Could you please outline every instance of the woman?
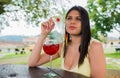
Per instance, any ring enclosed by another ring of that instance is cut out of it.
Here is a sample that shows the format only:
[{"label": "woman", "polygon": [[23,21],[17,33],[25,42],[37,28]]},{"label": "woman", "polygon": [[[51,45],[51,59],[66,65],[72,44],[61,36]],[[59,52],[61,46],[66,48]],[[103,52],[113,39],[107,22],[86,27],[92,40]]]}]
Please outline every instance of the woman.
[{"label": "woman", "polygon": [[[62,49],[62,44],[57,54],[56,54],[52,57],[55,59],[59,57],[63,58],[62,59],[62,68],[66,70],[78,73],[85,75],[89,77],[96,78],[105,78],[106,68],[106,64],[103,49],[102,44],[97,40],[91,38],[90,27],[88,14],[86,10],[80,6],[74,6],[67,12],[65,20],[66,29],[65,32],[66,32],[65,36],[64,51],[64,53]],[[42,23],[41,27],[41,35],[36,44],[31,55],[28,63],[30,67],[38,66],[43,64],[49,61],[49,56],[46,54],[41,54],[41,51],[44,41],[48,34],[54,27],[54,23],[52,19],[51,18],[47,21]]]}]

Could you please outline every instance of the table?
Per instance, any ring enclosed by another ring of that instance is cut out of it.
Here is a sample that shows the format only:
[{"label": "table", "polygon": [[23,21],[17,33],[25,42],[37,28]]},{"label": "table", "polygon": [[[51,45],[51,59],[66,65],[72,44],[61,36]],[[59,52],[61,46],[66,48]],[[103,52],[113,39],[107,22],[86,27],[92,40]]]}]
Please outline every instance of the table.
[{"label": "table", "polygon": [[[41,66],[37,67],[31,67],[31,68],[27,66],[29,65],[23,65],[9,64],[1,64],[0,67],[0,78],[47,78],[42,74],[44,74],[50,71],[50,68]],[[58,75],[57,76],[53,78],[89,78],[84,76],[83,75],[71,72],[66,71],[61,69],[56,69],[58,68],[51,70]]]}]

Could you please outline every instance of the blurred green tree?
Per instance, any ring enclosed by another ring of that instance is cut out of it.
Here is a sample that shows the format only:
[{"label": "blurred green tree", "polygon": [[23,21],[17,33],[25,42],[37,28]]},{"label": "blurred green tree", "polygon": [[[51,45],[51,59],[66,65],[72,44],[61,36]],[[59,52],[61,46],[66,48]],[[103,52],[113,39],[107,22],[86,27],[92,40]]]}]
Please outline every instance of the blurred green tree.
[{"label": "blurred green tree", "polygon": [[11,0],[0,0],[0,14],[4,13],[5,12],[4,7],[5,4],[10,4]]},{"label": "blurred green tree", "polygon": [[112,29],[114,29],[118,31],[120,34],[120,20],[119,22],[120,18],[120,0],[88,0],[87,5],[87,6],[89,13],[90,17],[90,21],[93,23],[92,27],[91,31],[92,29],[92,36],[96,38],[99,38],[100,34],[101,35],[106,37],[107,36],[107,32],[111,32]]},{"label": "blurred green tree", "polygon": [[[63,5],[60,5],[57,1],[53,0],[13,0],[8,3],[10,4],[5,5],[7,4],[3,4],[4,7],[2,7],[3,11],[1,11],[0,18],[0,30],[2,30],[5,26],[9,26],[9,20],[15,21],[19,21],[20,19],[24,19],[24,21],[26,21],[28,25],[31,24],[33,26],[39,26],[38,24],[44,19],[50,17],[48,18],[53,17],[63,16],[64,17],[66,11]],[[2,2],[5,0],[0,1]]]}]

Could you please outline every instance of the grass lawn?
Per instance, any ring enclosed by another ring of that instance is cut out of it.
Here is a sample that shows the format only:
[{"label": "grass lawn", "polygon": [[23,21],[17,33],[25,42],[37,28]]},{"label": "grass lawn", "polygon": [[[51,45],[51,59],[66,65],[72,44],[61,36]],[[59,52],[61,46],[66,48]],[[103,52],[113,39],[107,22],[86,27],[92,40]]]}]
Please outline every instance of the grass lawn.
[{"label": "grass lawn", "polygon": [[[20,54],[14,55],[16,54],[8,54],[1,58],[0,59],[0,64],[27,64],[30,53],[28,52],[24,54]],[[120,53],[105,53],[105,56],[111,58],[115,58],[120,59]],[[52,62],[53,67],[56,68],[60,68],[61,66],[61,59],[59,58],[55,60]],[[113,63],[114,64],[107,64],[107,68],[110,69],[119,69],[120,71],[120,67],[118,66]],[[49,67],[50,65],[50,63],[45,64],[43,65]],[[0,52],[0,54],[1,54],[1,53]],[[2,52],[2,54],[3,54],[3,53]]]},{"label": "grass lawn", "polygon": [[[118,63],[120,59],[120,51],[119,53],[115,52],[113,53],[105,53],[106,58],[117,59],[118,59]],[[110,59],[111,63],[109,64],[107,64],[107,69],[113,69],[120,70],[120,65],[118,64],[115,63],[117,62],[112,62],[112,59],[111,61]]]},{"label": "grass lawn", "polygon": [[2,58],[0,58],[0,60],[5,59],[17,58],[22,57],[28,56],[30,53],[26,52],[28,53],[22,54],[16,54],[12,53],[8,54],[8,53]]},{"label": "grass lawn", "polygon": [[120,60],[120,51],[119,53],[115,52],[113,53],[105,53],[106,58],[107,57],[114,58],[119,58]]},{"label": "grass lawn", "polygon": [[8,54],[4,53],[5,54],[6,54],[4,57],[0,58],[0,64],[27,64],[28,58],[28,56],[31,54],[27,52],[28,53],[22,54],[18,54],[16,55],[12,53],[6,53]]},{"label": "grass lawn", "polygon": [[113,64],[107,64],[107,69],[111,69],[120,70],[120,66]]},{"label": "grass lawn", "polygon": [[[18,54],[16,55],[12,53],[11,54],[7,53],[8,54],[4,53],[0,53],[1,54],[6,54],[4,57],[0,58],[0,64],[27,64],[29,57],[30,53],[26,52],[28,53],[22,54]],[[61,64],[61,59],[59,58],[52,61],[52,63],[53,67],[56,68],[60,68]],[[50,63],[47,63],[43,65],[49,67],[50,65]]]}]

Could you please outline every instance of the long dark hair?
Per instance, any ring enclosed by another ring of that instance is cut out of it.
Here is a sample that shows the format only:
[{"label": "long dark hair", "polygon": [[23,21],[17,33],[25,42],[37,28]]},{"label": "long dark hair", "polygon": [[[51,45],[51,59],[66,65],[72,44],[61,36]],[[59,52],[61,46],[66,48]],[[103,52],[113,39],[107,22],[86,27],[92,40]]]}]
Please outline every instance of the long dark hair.
[{"label": "long dark hair", "polygon": [[[82,29],[80,33],[81,37],[82,37],[81,41],[81,45],[79,46],[79,50],[80,56],[78,64],[80,65],[84,62],[84,58],[87,56],[88,52],[88,47],[90,43],[91,37],[90,26],[88,13],[87,12],[83,7],[79,6],[73,6],[67,13],[65,19],[66,19],[69,13],[73,10],[74,10],[78,11],[81,17],[81,22],[82,28],[81,26]],[[65,29],[65,39],[64,52],[64,56],[65,58],[66,52],[67,46],[70,41],[72,41],[70,39],[70,35]]]}]

